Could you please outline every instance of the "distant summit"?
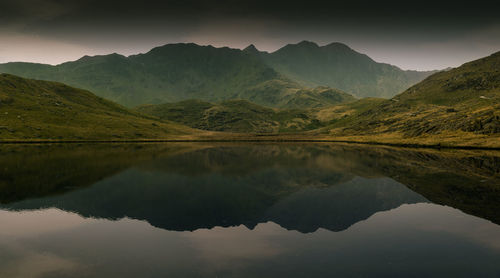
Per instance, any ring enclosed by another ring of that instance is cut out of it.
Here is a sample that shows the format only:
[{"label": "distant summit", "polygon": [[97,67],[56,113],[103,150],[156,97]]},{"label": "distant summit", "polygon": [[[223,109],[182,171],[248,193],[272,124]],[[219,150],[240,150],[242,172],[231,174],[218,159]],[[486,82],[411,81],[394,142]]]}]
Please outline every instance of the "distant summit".
[{"label": "distant summit", "polygon": [[354,50],[345,44],[338,42],[334,42],[324,46],[322,47],[334,50],[341,50],[354,51]]},{"label": "distant summit", "polygon": [[304,40],[296,44],[288,44],[288,46],[306,47],[309,48],[317,48],[320,46],[314,42],[309,41],[305,40]]},{"label": "distant summit", "polygon": [[322,46],[310,41],[303,41],[296,44],[289,44],[274,52],[262,56],[265,62],[275,70],[306,86],[312,87],[317,86],[326,86],[337,88],[360,97],[382,97],[389,98],[403,91],[410,86],[420,81],[433,72],[404,71],[395,66],[376,62],[366,55],[357,52],[346,45],[337,42]]},{"label": "distant summit", "polygon": [[260,53],[260,51],[254,46],[256,45],[251,44],[244,49],[243,50],[243,51],[251,53]]}]

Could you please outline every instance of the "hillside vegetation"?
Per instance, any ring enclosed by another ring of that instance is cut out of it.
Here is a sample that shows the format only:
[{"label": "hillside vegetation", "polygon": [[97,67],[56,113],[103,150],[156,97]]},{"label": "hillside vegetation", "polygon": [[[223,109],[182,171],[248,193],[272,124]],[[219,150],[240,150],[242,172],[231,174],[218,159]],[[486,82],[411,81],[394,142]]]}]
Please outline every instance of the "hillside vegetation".
[{"label": "hillside vegetation", "polygon": [[160,104],[162,105],[146,105],[138,107],[139,112],[157,117],[161,119],[175,122],[199,129],[216,131],[237,132],[266,133],[293,132],[316,129],[325,125],[320,122],[311,114],[309,110],[293,109],[280,109],[270,108],[258,105],[245,100],[230,100],[219,103],[212,103],[195,100],[181,101],[183,102]]},{"label": "hillside vegetation", "polygon": [[360,113],[340,119],[326,129],[329,134],[336,137],[345,136],[375,139],[379,141],[390,141],[394,140],[412,142],[441,142],[445,144],[463,144],[469,140],[471,144],[491,145],[500,146],[500,51],[488,57],[464,64],[460,67],[447,71],[440,72],[433,75],[390,100],[383,101],[377,105]]},{"label": "hillside vegetation", "polygon": [[297,86],[286,81],[278,80],[272,80],[270,81],[264,82],[252,87],[248,88],[240,94],[236,95],[231,99],[244,99],[262,105],[281,108],[299,108],[303,109],[324,107],[344,103],[355,101],[355,97],[340,90],[327,87],[305,88],[297,88]]},{"label": "hillside vegetation", "polygon": [[119,105],[96,96],[87,91],[75,88],[59,83],[26,79],[6,74],[0,74],[0,140],[19,139],[52,139],[56,140],[63,139],[117,139],[169,138],[173,136],[192,135],[195,131],[187,127],[169,122],[162,122],[127,109]]}]

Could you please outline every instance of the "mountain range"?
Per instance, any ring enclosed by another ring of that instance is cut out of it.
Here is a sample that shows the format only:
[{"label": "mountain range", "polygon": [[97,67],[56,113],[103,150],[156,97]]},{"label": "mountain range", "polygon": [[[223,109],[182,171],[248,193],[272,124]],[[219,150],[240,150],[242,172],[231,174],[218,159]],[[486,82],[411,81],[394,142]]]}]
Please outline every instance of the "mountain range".
[{"label": "mountain range", "polygon": [[238,98],[248,100],[260,105],[289,108],[301,102],[293,100],[307,93],[314,104],[324,103],[325,95],[318,99],[313,90],[317,87],[329,87],[344,91],[357,97],[391,97],[428,76],[433,72],[404,71],[394,66],[376,62],[367,56],[357,52],[343,44],[335,43],[320,47],[315,43],[304,41],[297,44],[290,44],[272,53],[261,52],[251,45],[244,50],[206,46],[202,46],[191,43],[168,44],[154,49],[146,53],[127,57],[117,54],[90,57],[86,56],[76,61],[68,62],[55,66],[42,64],[24,63],[9,63],[0,65],[0,72],[8,73],[30,78],[62,82],[72,86],[89,90],[100,96],[130,107],[145,104],[155,104],[193,99],[215,102]]}]

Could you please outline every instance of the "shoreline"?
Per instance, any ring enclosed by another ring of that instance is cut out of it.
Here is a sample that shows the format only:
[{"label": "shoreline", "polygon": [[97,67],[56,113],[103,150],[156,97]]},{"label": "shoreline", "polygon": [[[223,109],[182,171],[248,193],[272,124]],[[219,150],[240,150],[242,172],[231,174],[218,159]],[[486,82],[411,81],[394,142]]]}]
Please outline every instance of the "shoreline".
[{"label": "shoreline", "polygon": [[17,144],[123,144],[146,143],[208,143],[212,142],[217,143],[236,143],[240,142],[247,143],[339,143],[356,144],[382,146],[400,147],[422,149],[420,148],[435,149],[450,149],[473,150],[500,150],[500,147],[458,145],[458,146],[438,144],[397,143],[370,141],[342,140],[326,139],[272,139],[267,138],[257,139],[250,138],[244,139],[232,138],[234,139],[137,139],[115,140],[33,140],[21,140],[17,139],[7,140],[0,140],[0,145]]}]

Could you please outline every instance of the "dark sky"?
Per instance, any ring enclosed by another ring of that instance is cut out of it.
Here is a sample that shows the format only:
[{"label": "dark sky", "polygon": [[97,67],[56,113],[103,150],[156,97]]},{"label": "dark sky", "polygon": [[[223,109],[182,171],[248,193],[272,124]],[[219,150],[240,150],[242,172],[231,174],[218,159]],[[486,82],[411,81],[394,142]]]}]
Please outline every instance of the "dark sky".
[{"label": "dark sky", "polygon": [[262,50],[273,51],[287,44],[307,40],[314,41],[321,45],[333,42],[342,42],[378,61],[390,63],[406,69],[439,69],[464,63],[500,50],[500,11],[492,1],[468,1],[469,6],[456,1],[326,1],[306,0],[297,2],[267,0],[180,1],[124,0],[120,1],[72,0],[0,0],[0,62],[15,61],[30,61],[54,64],[79,58],[84,55],[104,54],[116,52],[127,55],[148,51],[152,47],[175,42],[194,42],[199,44],[243,48],[252,43]]}]

